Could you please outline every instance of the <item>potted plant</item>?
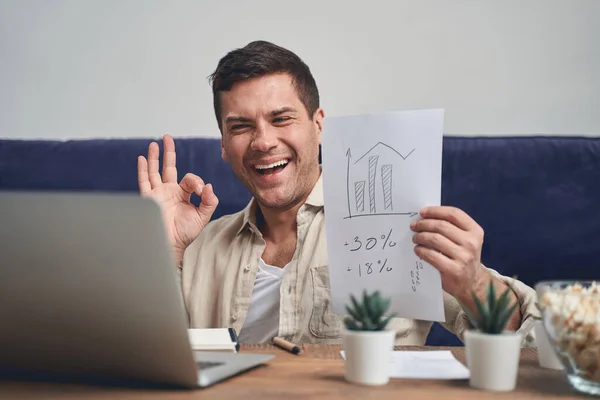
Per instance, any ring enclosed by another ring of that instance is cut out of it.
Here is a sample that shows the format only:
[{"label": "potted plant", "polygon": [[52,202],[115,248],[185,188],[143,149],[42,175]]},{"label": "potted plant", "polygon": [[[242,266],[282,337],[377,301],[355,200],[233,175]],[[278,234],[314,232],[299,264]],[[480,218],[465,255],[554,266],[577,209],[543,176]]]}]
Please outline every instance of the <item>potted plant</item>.
[{"label": "potted plant", "polygon": [[480,301],[473,293],[473,297],[477,311],[476,315],[470,312],[467,308],[462,306],[476,329],[465,331],[465,347],[467,363],[470,373],[470,385],[476,388],[494,391],[513,391],[516,385],[522,338],[521,333],[504,331],[506,326],[518,304],[510,305],[509,288],[498,297],[491,281],[484,300]]},{"label": "potted plant", "polygon": [[351,304],[347,305],[346,309],[349,315],[344,319],[345,331],[343,335],[343,345],[345,356],[345,377],[349,382],[367,385],[385,385],[389,380],[392,352],[394,347],[395,331],[385,329],[395,314],[385,316],[391,302],[390,298],[382,298],[379,291],[369,294],[365,289],[361,300],[357,300],[353,295],[350,296]]}]

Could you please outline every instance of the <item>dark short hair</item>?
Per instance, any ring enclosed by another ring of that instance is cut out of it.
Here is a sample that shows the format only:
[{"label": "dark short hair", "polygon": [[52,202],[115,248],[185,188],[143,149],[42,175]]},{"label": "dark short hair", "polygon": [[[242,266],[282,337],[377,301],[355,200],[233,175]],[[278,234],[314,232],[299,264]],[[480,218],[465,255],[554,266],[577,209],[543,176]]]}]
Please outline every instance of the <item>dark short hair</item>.
[{"label": "dark short hair", "polygon": [[219,62],[215,70],[209,77],[212,88],[214,109],[220,131],[221,129],[221,92],[230,90],[235,83],[258,77],[276,73],[286,73],[290,75],[299,98],[305,107],[311,118],[319,107],[319,95],[317,86],[308,66],[294,53],[282,47],[266,41],[254,41],[241,48],[235,49],[226,54]]}]

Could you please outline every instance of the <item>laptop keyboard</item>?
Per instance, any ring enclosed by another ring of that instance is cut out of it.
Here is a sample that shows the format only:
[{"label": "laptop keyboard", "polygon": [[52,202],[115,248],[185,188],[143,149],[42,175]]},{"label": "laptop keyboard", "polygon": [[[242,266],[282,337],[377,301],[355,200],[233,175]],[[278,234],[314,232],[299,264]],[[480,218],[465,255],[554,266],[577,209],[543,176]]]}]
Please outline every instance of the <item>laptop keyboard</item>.
[{"label": "laptop keyboard", "polygon": [[224,365],[224,363],[222,362],[199,362],[195,363],[197,364],[200,370],[204,370],[219,366]]}]

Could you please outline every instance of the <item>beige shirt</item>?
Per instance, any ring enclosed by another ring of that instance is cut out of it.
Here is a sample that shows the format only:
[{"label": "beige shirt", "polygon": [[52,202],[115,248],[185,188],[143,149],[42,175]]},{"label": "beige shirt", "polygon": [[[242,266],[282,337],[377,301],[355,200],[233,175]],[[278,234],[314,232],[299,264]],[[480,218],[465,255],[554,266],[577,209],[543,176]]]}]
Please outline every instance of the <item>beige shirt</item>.
[{"label": "beige shirt", "polygon": [[[195,241],[185,251],[180,274],[183,298],[188,312],[190,328],[209,328],[232,327],[240,333],[248,310],[260,259],[266,244],[256,222],[256,203],[253,198],[244,210],[210,222]],[[281,296],[279,326],[279,336],[296,343],[338,343],[341,337],[343,316],[333,314],[331,301],[327,252],[325,234],[325,223],[322,178],[320,178],[307,199],[297,213],[297,243],[295,252],[282,281],[280,291]],[[501,275],[490,269],[492,274],[511,284],[519,300],[523,320],[519,331],[523,333],[523,345],[532,345],[534,340],[532,315],[537,315],[535,291],[521,282]],[[429,321],[395,318],[388,327],[396,331],[396,345],[423,345],[432,325]],[[467,316],[455,298],[444,292],[444,304],[446,320],[442,325],[462,340],[464,330],[472,327]]]}]

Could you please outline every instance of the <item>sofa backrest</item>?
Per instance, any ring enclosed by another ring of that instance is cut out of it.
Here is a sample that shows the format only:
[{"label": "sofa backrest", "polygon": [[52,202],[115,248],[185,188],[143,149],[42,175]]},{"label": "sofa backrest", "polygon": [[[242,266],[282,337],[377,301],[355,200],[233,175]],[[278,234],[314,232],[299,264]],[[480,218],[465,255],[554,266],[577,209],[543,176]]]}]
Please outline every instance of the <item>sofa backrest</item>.
[{"label": "sofa backrest", "polygon": [[[600,278],[600,139],[586,138],[516,137],[504,138],[472,137],[444,137],[441,204],[455,206],[467,211],[486,231],[482,258],[486,265],[510,276],[516,275],[530,286],[543,279]],[[59,190],[137,192],[136,160],[139,155],[145,155],[151,139],[105,139],[69,141],[34,141],[0,140],[0,190]],[[221,159],[219,138],[178,138],[176,144],[179,178],[189,171],[213,184],[220,201],[214,218],[243,209],[251,195],[234,175],[229,165]]]}]

